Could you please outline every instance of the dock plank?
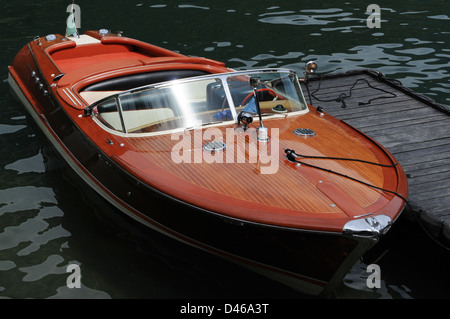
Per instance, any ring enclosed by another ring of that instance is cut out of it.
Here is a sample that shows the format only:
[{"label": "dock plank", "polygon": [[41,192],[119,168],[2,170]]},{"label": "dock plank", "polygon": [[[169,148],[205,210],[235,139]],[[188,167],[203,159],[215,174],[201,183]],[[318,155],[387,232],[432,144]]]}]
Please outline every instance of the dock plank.
[{"label": "dock plank", "polygon": [[449,167],[450,159],[450,157],[439,160],[431,161],[425,161],[413,164],[408,165],[404,165],[404,169],[407,169],[409,173],[414,175],[427,174],[427,171],[435,168],[444,167]]},{"label": "dock plank", "polygon": [[[371,135],[379,134],[380,132],[386,134],[398,134],[402,132],[413,125],[415,129],[419,125],[428,125],[429,129],[434,126],[438,127],[443,125],[447,125],[447,121],[443,120],[437,116],[431,116],[424,118],[409,120],[405,120],[401,119],[393,122],[389,122],[376,124],[364,128],[365,132]],[[398,147],[400,152],[400,149],[407,150],[411,145],[415,148],[420,147],[419,143],[422,142],[415,142],[417,143],[406,144],[402,147]],[[437,143],[446,143],[440,139],[428,139],[423,142],[432,144]]]}]

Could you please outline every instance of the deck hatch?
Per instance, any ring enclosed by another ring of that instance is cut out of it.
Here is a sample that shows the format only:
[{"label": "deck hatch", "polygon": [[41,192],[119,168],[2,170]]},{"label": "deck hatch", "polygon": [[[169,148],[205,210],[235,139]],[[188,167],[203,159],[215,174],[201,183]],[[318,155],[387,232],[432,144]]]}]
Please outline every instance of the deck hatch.
[{"label": "deck hatch", "polygon": [[313,137],[317,134],[312,130],[307,128],[306,128],[298,128],[294,130],[293,129],[293,134],[298,135],[296,136]]},{"label": "deck hatch", "polygon": [[226,145],[224,142],[220,141],[212,141],[207,143],[206,143],[203,148],[206,151],[211,152],[215,152],[222,151],[226,149]]}]

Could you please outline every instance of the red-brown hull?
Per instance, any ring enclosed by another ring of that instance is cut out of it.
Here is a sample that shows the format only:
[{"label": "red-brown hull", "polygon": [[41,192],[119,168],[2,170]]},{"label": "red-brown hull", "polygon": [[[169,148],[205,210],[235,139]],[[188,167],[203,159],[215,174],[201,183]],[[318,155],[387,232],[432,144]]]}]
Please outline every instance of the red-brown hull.
[{"label": "red-brown hull", "polygon": [[[264,122],[271,129],[279,128],[279,161],[277,174],[260,174],[260,163],[224,164],[220,167],[221,174],[215,174],[218,164],[196,163],[177,164],[170,160],[171,150],[177,142],[168,135],[129,138],[106,131],[83,113],[85,105],[77,90],[93,83],[100,76],[104,76],[99,66],[91,66],[86,76],[87,59],[78,58],[79,69],[68,63],[72,56],[62,48],[74,48],[71,42],[46,43],[43,38],[29,44],[20,51],[9,70],[11,85],[39,126],[67,162],[94,190],[131,217],[167,235],[273,277],[304,292],[316,294],[329,292],[359,257],[376,242],[377,236],[363,237],[343,234],[345,224],[358,216],[383,214],[395,221],[404,207],[403,198],[407,196],[407,182],[401,167],[368,167],[363,164],[338,164],[332,161],[332,167],[345,173],[349,172],[392,192],[384,192],[305,165],[299,167],[285,158],[284,149],[293,149],[300,155],[314,150],[318,154],[327,154],[330,148],[336,150],[335,154],[343,156],[347,147],[352,147],[356,156],[366,160],[392,164],[396,161],[381,145],[330,116],[317,113],[313,107],[307,115],[289,117],[286,121],[274,119]],[[145,60],[147,54],[154,63],[142,64],[140,71],[160,71],[169,61],[173,68],[194,69],[212,73],[228,72],[226,68],[218,62],[187,57],[125,38],[118,41],[128,46],[139,45],[143,51],[133,51],[134,56],[139,55],[139,61]],[[294,128],[313,125],[319,136],[312,141],[296,139],[291,133]],[[112,59],[103,64],[103,68],[109,67],[109,77],[131,74],[134,62],[130,60],[128,66],[118,70],[116,61]],[[341,141],[343,147],[336,147],[337,141],[326,139],[333,130],[348,137]],[[244,190],[240,179],[247,171],[247,182],[262,188]],[[117,39],[108,38],[102,41],[104,46],[118,44]],[[272,192],[270,196],[257,195],[265,185],[269,186],[265,192]],[[330,160],[315,161],[304,159],[306,163],[330,164]],[[58,81],[53,80],[62,72],[62,65],[67,73]],[[197,178],[215,175],[214,180]],[[227,126],[216,128],[226,134]],[[337,204],[330,208],[330,201]]]}]

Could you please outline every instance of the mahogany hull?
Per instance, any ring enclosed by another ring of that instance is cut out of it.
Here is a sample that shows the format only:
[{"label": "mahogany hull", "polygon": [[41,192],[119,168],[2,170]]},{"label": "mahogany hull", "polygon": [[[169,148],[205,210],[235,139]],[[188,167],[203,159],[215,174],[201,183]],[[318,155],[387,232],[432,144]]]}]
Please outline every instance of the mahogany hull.
[{"label": "mahogany hull", "polygon": [[[151,185],[129,169],[125,169],[119,154],[109,154],[104,148],[107,141],[104,136],[96,137],[85,134],[89,130],[81,127],[77,120],[81,115],[80,111],[66,105],[65,101],[51,85],[50,74],[60,74],[57,66],[44,54],[40,54],[36,43],[32,43],[22,49],[10,69],[9,80],[12,87],[36,122],[57,150],[80,177],[94,190],[126,214],[151,228],[183,242],[245,266],[284,283],[300,291],[311,294],[328,294],[337,286],[350,268],[365,252],[376,243],[378,238],[347,235],[332,228],[294,227],[277,223],[271,224],[224,214],[165,192]],[[399,215],[403,207],[401,204],[394,215],[394,219]],[[406,193],[403,180],[400,192]],[[121,140],[107,140],[112,143],[117,143]]]}]

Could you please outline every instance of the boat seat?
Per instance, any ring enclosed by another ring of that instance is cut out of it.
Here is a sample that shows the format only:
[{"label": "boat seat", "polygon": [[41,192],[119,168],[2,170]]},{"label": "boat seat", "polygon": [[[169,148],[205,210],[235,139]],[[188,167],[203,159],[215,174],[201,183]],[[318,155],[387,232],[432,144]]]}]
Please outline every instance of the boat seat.
[{"label": "boat seat", "polygon": [[80,92],[80,96],[86,101],[88,105],[90,105],[106,97],[123,92],[121,91],[82,91],[84,92]]},{"label": "boat seat", "polygon": [[[148,109],[127,111],[123,112],[123,120],[126,128],[128,132],[136,131],[144,127],[159,123],[159,122],[171,119],[175,117],[175,116],[171,108],[158,108],[156,109]],[[122,132],[122,124],[116,108],[115,113],[112,108],[111,111],[101,112],[99,109],[99,112],[104,121],[105,121],[115,129]]]},{"label": "boat seat", "polygon": [[84,66],[71,71],[64,75],[58,82],[58,87],[62,88],[84,79],[88,77],[96,75],[115,70],[143,66],[143,64],[141,61],[134,59],[121,59],[119,60],[109,60],[97,63]]}]

